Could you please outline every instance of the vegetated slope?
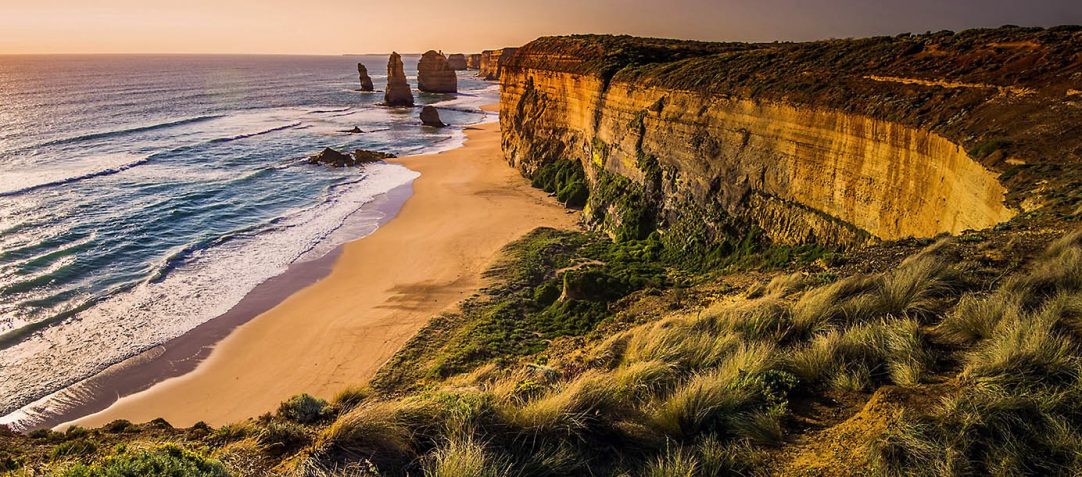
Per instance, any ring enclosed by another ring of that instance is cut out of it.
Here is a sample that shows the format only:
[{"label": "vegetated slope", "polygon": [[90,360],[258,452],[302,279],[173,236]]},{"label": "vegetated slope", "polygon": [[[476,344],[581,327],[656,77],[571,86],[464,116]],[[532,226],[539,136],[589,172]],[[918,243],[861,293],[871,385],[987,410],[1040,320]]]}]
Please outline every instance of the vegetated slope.
[{"label": "vegetated slope", "polygon": [[[504,258],[489,271],[490,285],[453,312],[436,318],[384,366],[374,381],[325,400],[303,394],[283,403],[278,412],[220,428],[173,429],[163,422],[20,435],[0,432],[0,467],[26,475],[342,475],[523,476],[900,475],[1076,475],[1082,472],[1082,322],[1082,231],[1077,231],[1079,186],[1071,176],[1078,153],[1070,136],[1060,156],[1047,156],[1024,135],[976,157],[984,168],[1025,156],[1006,184],[1008,205],[1041,198],[996,227],[928,238],[833,243],[775,240],[764,230],[692,196],[674,199],[655,178],[667,175],[664,154],[634,157],[634,169],[617,169],[613,146],[530,122],[551,119],[551,103],[526,103],[540,106],[503,127],[516,127],[512,150],[547,151],[546,161],[517,163],[536,185],[572,207],[583,207],[596,232],[537,230],[505,248]],[[545,61],[610,80],[656,68],[691,67],[703,55],[756,55],[775,48],[815,51],[823,63],[858,68],[870,61],[849,56],[864,52],[886,62],[899,43],[952,44],[950,59],[968,42],[1024,36],[1045,39],[1037,46],[1013,41],[996,48],[1048,48],[1071,59],[1048,39],[1077,41],[1075,30],[999,30],[792,45],[723,45],[607,37],[576,37],[538,40],[587,49]],[[956,87],[873,80],[865,94],[897,94],[909,101],[910,87],[953,105]],[[962,142],[950,133],[973,109],[928,128],[904,118],[890,121]],[[1059,109],[1065,122],[1037,127],[1031,132],[1077,128],[1076,117]],[[869,237],[838,223],[834,237]],[[586,162],[558,155],[589,146]],[[595,109],[562,108],[559,115],[593,115]],[[573,142],[549,142],[550,133]]]}]

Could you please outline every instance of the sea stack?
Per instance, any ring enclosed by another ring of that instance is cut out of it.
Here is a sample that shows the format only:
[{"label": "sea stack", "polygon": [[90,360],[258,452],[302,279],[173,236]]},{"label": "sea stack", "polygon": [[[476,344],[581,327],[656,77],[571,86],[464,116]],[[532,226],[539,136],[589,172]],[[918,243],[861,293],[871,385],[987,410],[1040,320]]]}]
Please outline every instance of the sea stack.
[{"label": "sea stack", "polygon": [[414,106],[414,101],[413,96],[409,85],[406,80],[403,63],[400,56],[397,52],[392,52],[389,58],[387,70],[387,85],[385,93],[385,104],[389,106]]},{"label": "sea stack", "polygon": [[482,56],[481,54],[470,54],[467,59],[467,68],[469,69],[476,70],[480,69],[481,60]]},{"label": "sea stack", "polygon": [[448,63],[451,69],[458,71],[467,69],[467,62],[466,58],[464,54],[453,54],[448,57]]},{"label": "sea stack", "polygon": [[373,83],[367,71],[366,67],[362,63],[358,63],[357,67],[358,67],[360,86],[360,91],[364,91],[369,92],[374,91]]},{"label": "sea stack", "polygon": [[457,93],[457,77],[455,71],[450,67],[446,58],[442,53],[432,50],[428,50],[421,58],[418,64],[418,89],[421,91],[437,93]]},{"label": "sea stack", "polygon": [[425,106],[420,113],[420,119],[424,125],[440,128],[447,126],[442,121],[436,108],[432,106]]}]

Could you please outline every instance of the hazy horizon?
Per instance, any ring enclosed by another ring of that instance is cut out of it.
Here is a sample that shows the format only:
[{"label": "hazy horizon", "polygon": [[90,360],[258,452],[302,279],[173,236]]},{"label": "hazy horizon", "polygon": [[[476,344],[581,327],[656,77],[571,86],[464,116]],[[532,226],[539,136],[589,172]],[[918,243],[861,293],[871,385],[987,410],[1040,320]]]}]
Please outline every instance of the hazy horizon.
[{"label": "hazy horizon", "polygon": [[673,0],[664,4],[645,0],[554,0],[543,4],[508,4],[491,0],[463,0],[453,8],[444,8],[445,3],[427,0],[392,5],[368,1],[322,0],[298,9],[284,0],[168,0],[149,5],[139,0],[101,0],[90,6],[76,0],[6,0],[0,18],[0,54],[253,54],[312,55],[383,54],[393,51],[417,53],[432,49],[465,53],[522,44],[541,36],[581,33],[619,34],[715,41],[799,41],[1001,26],[1005,24],[1042,27],[1082,23],[1082,2],[1067,0],[1040,0],[1028,2],[989,0],[882,2],[874,3],[857,0],[768,0],[753,2],[738,0]]}]

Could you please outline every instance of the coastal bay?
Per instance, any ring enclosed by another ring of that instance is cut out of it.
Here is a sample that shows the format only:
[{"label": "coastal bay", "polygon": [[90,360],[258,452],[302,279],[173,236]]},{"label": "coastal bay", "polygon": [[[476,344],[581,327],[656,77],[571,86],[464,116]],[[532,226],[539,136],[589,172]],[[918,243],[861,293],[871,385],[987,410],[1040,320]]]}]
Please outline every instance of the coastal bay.
[{"label": "coastal bay", "polygon": [[243,325],[217,344],[207,359],[191,373],[161,382],[145,391],[123,398],[104,411],[76,420],[74,424],[94,427],[120,418],[140,422],[160,417],[179,427],[202,421],[217,426],[273,410],[283,399],[304,392],[325,398],[348,386],[363,383],[432,316],[450,309],[484,284],[482,272],[497,255],[501,247],[538,226],[575,228],[575,216],[535,188],[505,164],[500,151],[499,124],[487,124],[468,129],[465,147],[437,154],[402,158],[394,161],[422,174],[413,184],[413,193],[396,217],[367,237],[345,245],[328,276],[293,295],[274,308]]}]

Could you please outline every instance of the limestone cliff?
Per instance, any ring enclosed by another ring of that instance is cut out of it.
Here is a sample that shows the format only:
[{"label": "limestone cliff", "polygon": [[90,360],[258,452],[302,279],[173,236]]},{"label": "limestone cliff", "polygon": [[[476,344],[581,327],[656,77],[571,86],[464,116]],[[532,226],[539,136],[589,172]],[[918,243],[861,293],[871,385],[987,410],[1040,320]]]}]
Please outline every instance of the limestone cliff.
[{"label": "limestone cliff", "polygon": [[457,92],[457,77],[454,69],[450,66],[446,57],[442,53],[430,50],[423,54],[418,64],[418,89],[421,91],[439,93],[453,93]]},{"label": "limestone cliff", "polygon": [[478,76],[488,80],[500,80],[501,68],[501,64],[507,61],[514,55],[516,48],[504,48],[496,50],[486,50],[481,53],[478,67],[479,71]]},{"label": "limestone cliff", "polygon": [[359,75],[360,89],[362,91],[369,92],[374,91],[374,88],[372,80],[367,71],[366,67],[362,63],[358,63],[357,66]]},{"label": "limestone cliff", "polygon": [[1066,203],[1048,192],[1049,183],[1082,180],[1082,98],[1073,95],[1082,79],[1082,32],[1068,29],[1005,29],[793,44],[717,44],[601,36],[543,38],[528,44],[501,65],[503,147],[508,161],[529,177],[552,160],[580,161],[592,193],[585,214],[593,224],[608,231],[630,220],[646,221],[663,231],[679,231],[688,240],[710,239],[735,228],[761,230],[772,242],[856,245],[879,239],[925,237],[990,227],[1012,218],[1018,209]]},{"label": "limestone cliff", "polygon": [[393,51],[389,58],[387,74],[387,85],[385,93],[385,104],[389,106],[413,106],[414,102],[413,96],[405,75],[403,63],[399,54]]},{"label": "limestone cliff", "polygon": [[480,69],[480,65],[482,56],[481,54],[470,54],[467,58],[467,69],[477,70]]},{"label": "limestone cliff", "polygon": [[467,69],[467,62],[466,58],[464,54],[452,54],[447,58],[447,62],[451,69],[458,71]]}]

